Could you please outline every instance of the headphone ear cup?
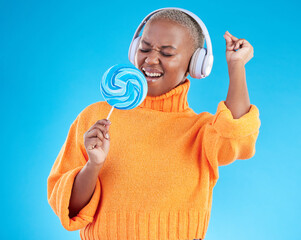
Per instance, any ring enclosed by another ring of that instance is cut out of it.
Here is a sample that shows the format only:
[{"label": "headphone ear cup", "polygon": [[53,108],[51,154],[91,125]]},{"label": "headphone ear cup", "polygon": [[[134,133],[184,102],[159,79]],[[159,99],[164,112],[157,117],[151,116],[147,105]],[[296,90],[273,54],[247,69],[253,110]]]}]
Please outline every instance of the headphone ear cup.
[{"label": "headphone ear cup", "polygon": [[205,56],[207,52],[208,51],[204,48],[198,48],[194,53],[191,59],[189,68],[189,72],[192,78],[196,78],[199,79],[204,77],[202,74],[202,69],[204,62]]},{"label": "headphone ear cup", "polygon": [[205,78],[206,77],[210,74],[210,73],[212,69],[213,63],[213,55],[206,55],[204,61],[203,67],[202,68],[202,72]]},{"label": "headphone ear cup", "polygon": [[140,36],[136,38],[135,38],[133,42],[131,44],[129,50],[129,59],[131,63],[135,65],[135,55],[138,48],[140,42],[141,36]]}]

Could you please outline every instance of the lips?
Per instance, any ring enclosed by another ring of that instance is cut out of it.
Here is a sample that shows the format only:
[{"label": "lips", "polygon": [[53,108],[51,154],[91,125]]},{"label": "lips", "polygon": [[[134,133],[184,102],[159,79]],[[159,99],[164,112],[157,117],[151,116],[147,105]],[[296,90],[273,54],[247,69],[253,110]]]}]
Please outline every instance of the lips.
[{"label": "lips", "polygon": [[142,67],[142,71],[146,78],[149,82],[153,82],[156,81],[163,76],[163,71],[153,68],[146,67]]},{"label": "lips", "polygon": [[163,74],[163,71],[153,68],[147,67],[142,67],[142,69],[144,72],[153,73]]}]

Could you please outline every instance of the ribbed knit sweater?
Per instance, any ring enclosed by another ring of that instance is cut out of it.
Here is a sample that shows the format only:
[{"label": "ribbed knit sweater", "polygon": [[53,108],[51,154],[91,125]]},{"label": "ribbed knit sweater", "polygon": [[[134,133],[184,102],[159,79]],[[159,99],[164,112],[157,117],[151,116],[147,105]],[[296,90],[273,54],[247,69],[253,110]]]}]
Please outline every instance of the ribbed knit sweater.
[{"label": "ribbed knit sweater", "polygon": [[255,145],[261,125],[258,108],[252,104],[248,112],[238,119],[233,119],[231,112],[226,106],[224,101],[219,101],[215,115],[208,112],[196,113],[188,106],[187,95],[191,81],[187,78],[184,83],[164,94],[156,97],[147,96],[140,106],[130,110],[124,110],[114,109],[110,118],[112,124],[109,131],[110,137],[110,147],[108,155],[98,177],[94,193],[89,203],[74,218],[69,218],[69,212],[68,208],[73,184],[76,176],[86,163],[88,158],[83,141],[83,134],[98,120],[106,118],[112,106],[103,101],[94,103],[85,108],[77,117],[72,124],[67,137],[55,161],[48,178],[48,202],[60,220],[64,228],[71,231],[80,229],[81,239],[107,240],[191,240],[205,237],[210,217],[213,189],[219,177],[218,166],[229,164],[238,159],[248,159],[255,155]]}]

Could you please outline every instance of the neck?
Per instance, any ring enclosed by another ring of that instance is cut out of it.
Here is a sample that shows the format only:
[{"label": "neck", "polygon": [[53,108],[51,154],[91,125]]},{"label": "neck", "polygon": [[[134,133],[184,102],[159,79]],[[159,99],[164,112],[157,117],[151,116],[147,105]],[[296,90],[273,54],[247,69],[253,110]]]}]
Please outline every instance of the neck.
[{"label": "neck", "polygon": [[187,100],[187,96],[190,85],[190,81],[191,80],[187,79],[183,83],[177,86],[168,92],[159,96],[147,96],[144,100],[138,107],[142,108],[146,108],[159,111],[166,112],[183,112],[189,109],[189,108]]}]

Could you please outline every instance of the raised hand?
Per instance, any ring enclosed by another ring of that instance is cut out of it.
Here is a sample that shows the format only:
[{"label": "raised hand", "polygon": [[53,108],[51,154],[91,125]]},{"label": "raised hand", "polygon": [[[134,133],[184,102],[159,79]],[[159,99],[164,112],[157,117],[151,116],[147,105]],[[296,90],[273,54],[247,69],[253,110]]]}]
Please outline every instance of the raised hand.
[{"label": "raised hand", "polygon": [[246,40],[242,38],[243,39],[238,39],[238,38],[232,35],[227,31],[224,35],[224,37],[226,41],[226,59],[228,64],[233,62],[236,61],[241,61],[245,65],[253,56],[254,51],[252,45]]}]

